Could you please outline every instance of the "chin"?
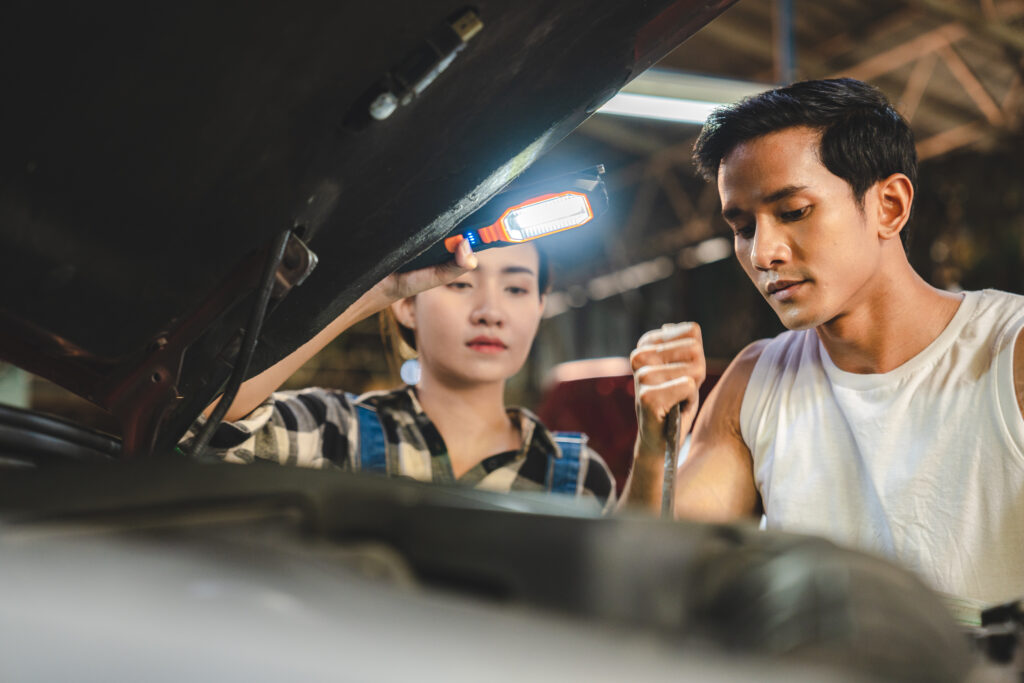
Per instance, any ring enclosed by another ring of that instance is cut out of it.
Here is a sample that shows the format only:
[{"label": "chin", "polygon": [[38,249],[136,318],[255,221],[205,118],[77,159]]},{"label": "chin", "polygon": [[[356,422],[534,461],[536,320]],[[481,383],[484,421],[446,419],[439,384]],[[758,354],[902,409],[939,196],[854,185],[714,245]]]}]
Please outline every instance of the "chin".
[{"label": "chin", "polygon": [[504,381],[516,373],[506,367],[496,366],[497,364],[490,367],[484,366],[475,366],[467,364],[461,368],[456,373],[464,383],[475,384],[483,384]]},{"label": "chin", "polygon": [[817,317],[805,310],[794,309],[775,310],[780,321],[788,330],[795,331],[812,329],[823,323]]}]

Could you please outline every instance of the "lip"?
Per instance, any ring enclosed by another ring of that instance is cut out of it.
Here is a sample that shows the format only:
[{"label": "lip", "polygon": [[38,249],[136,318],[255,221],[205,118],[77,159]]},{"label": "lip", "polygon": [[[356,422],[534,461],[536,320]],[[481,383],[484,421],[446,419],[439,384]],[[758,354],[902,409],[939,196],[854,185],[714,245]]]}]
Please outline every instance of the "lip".
[{"label": "lip", "polygon": [[807,281],[805,280],[780,280],[769,283],[765,289],[768,296],[778,300],[785,300],[790,298],[798,292]]},{"label": "lip", "polygon": [[480,335],[470,340],[465,344],[471,349],[483,353],[499,353],[508,349],[507,345],[499,338]]}]

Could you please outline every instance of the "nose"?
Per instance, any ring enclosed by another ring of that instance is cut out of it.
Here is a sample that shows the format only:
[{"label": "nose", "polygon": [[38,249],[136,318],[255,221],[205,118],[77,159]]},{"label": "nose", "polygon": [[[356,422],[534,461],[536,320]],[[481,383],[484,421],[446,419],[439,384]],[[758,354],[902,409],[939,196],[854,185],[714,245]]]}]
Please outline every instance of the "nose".
[{"label": "nose", "polygon": [[758,270],[766,271],[785,263],[790,257],[790,250],[785,229],[771,218],[758,220],[753,238],[750,243],[750,258],[752,266]]},{"label": "nose", "polygon": [[477,288],[476,293],[477,294],[471,314],[473,324],[495,327],[502,327],[505,321],[505,313],[498,288],[493,284],[489,284]]}]

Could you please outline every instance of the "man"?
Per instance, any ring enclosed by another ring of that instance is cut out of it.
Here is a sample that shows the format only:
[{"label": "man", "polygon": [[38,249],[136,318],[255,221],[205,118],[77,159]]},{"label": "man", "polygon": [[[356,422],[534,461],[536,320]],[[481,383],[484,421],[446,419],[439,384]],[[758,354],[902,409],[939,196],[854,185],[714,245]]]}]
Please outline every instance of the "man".
[{"label": "man", "polygon": [[[910,267],[903,245],[914,196],[916,157],[910,128],[876,89],[852,79],[805,82],[765,93],[713,113],[698,139],[694,156],[704,177],[717,180],[724,217],[735,233],[735,256],[789,331],[749,346],[734,360],[710,396],[694,427],[690,452],[677,474],[676,516],[720,521],[765,514],[768,527],[817,534],[887,555],[918,571],[940,591],[984,604],[1024,596],[1024,297],[989,290],[954,294],[931,287]],[[642,337],[632,358],[643,419],[636,451],[649,455],[664,447],[663,420],[672,405],[685,401],[683,433],[690,427],[704,370],[699,328],[692,326],[654,331]]]}]

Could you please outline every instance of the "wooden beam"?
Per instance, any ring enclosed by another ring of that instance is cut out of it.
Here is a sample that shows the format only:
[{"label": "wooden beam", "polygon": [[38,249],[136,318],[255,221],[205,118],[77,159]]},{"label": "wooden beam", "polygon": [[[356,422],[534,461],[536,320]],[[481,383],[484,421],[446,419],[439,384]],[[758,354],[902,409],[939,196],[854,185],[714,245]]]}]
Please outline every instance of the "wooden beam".
[{"label": "wooden beam", "polygon": [[661,150],[665,145],[665,141],[649,130],[641,131],[635,126],[608,115],[596,115],[591,117],[578,127],[577,132],[597,141],[603,142],[613,147],[635,155],[644,156],[650,156]]},{"label": "wooden beam", "polygon": [[694,136],[683,141],[664,148],[657,153],[652,161],[655,160],[659,163],[673,165],[685,165],[692,168],[692,162],[693,148],[697,138]]},{"label": "wooden beam", "polygon": [[[702,36],[724,44],[728,50],[737,52],[765,62],[771,62],[774,50],[773,44],[768,39],[758,39],[756,33],[752,33],[753,26],[746,25],[747,22],[717,20],[711,22],[700,31]],[[765,17],[763,26],[767,26],[771,18]]]},{"label": "wooden beam", "polygon": [[919,10],[912,8],[902,8],[872,18],[870,22],[857,27],[848,28],[833,36],[820,42],[813,50],[815,60],[827,62],[866,45],[877,44],[895,33],[920,25],[922,15]]},{"label": "wooden beam", "polygon": [[973,31],[985,38],[995,41],[1019,51],[1024,52],[1024,32],[1004,21],[1010,17],[1005,14],[998,20],[989,20],[980,12],[960,2],[952,2],[948,0],[910,0],[911,4],[925,9],[933,13],[958,22],[970,27]]},{"label": "wooden beam", "polygon": [[694,204],[686,191],[676,176],[672,166],[666,166],[659,175],[659,180],[673,210],[681,224],[692,219],[696,212]]},{"label": "wooden beam", "polygon": [[920,161],[936,157],[954,150],[974,143],[983,139],[989,129],[985,122],[977,121],[952,128],[917,143],[918,157]]},{"label": "wooden beam", "polygon": [[1001,126],[1004,121],[1002,111],[999,106],[955,50],[950,45],[939,49],[938,53],[970,98],[993,126]]},{"label": "wooden beam", "polygon": [[696,141],[696,137],[689,137],[681,141],[670,145],[662,145],[656,151],[645,158],[614,170],[609,171],[606,177],[606,182],[609,186],[620,187],[627,187],[637,184],[646,178],[656,174],[656,170],[670,166],[682,166],[693,172],[692,159],[693,147]]},{"label": "wooden beam", "polygon": [[868,81],[890,72],[950,45],[970,35],[966,27],[955,21],[925,33],[907,42],[878,54],[860,63],[839,71],[833,77],[844,76]]},{"label": "wooden beam", "polygon": [[[871,45],[886,41],[893,34],[903,32],[920,24],[922,14],[917,8],[900,8],[872,16],[870,20],[853,27],[849,27],[802,52],[805,56],[800,65],[802,78],[823,78],[828,77],[830,63],[839,57],[867,45]],[[758,70],[752,79],[759,82],[769,82],[775,78],[774,68]]]},{"label": "wooden beam", "polygon": [[1010,84],[1000,104],[1000,107],[1007,118],[1011,117],[1015,106],[1017,97],[1020,95],[1024,82],[1021,71],[1019,69]]},{"label": "wooden beam", "polygon": [[908,123],[912,121],[921,100],[934,72],[938,57],[934,54],[924,56],[916,63],[908,79],[904,90],[899,99],[897,107]]},{"label": "wooden beam", "polygon": [[1024,79],[1020,70],[1018,70],[1000,103],[1000,107],[1008,128],[1017,129],[1021,120],[1021,95],[1024,90]]},{"label": "wooden beam", "polygon": [[612,169],[608,171],[605,177],[605,181],[610,189],[621,189],[630,187],[640,182],[646,177],[649,160],[643,159],[618,168]]},{"label": "wooden beam", "polygon": [[1024,0],[1004,0],[995,6],[996,18],[998,20],[1014,19],[1020,17],[1024,12]]},{"label": "wooden beam", "polygon": [[644,177],[638,186],[633,196],[633,202],[628,216],[620,233],[620,240],[624,243],[630,238],[636,238],[645,232],[651,217],[660,185],[651,165],[649,163]]}]

